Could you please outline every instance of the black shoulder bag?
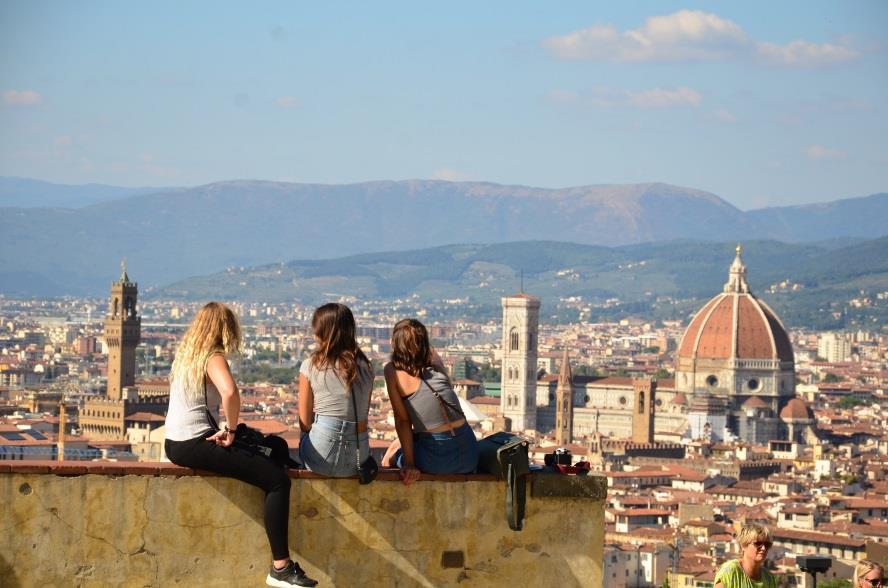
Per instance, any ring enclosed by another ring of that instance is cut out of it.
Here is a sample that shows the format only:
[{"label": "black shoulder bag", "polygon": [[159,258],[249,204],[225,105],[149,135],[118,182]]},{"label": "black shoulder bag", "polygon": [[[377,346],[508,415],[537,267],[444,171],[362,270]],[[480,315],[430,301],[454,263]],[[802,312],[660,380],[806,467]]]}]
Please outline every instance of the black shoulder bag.
[{"label": "black shoulder bag", "polygon": [[[240,422],[234,432],[234,441],[232,445],[245,449],[253,453],[262,455],[282,466],[292,468],[300,468],[301,465],[290,457],[288,444],[284,439],[276,435],[269,434],[267,435]],[[205,374],[203,383],[206,412],[210,425],[217,430],[221,429],[209,409],[207,394],[206,376]]]},{"label": "black shoulder bag", "polygon": [[349,392],[354,410],[355,424],[356,450],[356,458],[358,479],[361,485],[365,485],[370,483],[377,477],[379,469],[378,465],[375,459],[372,455],[368,455],[367,459],[362,462],[360,460],[360,443],[358,429],[358,425],[359,419],[356,401],[353,390],[349,386]]}]

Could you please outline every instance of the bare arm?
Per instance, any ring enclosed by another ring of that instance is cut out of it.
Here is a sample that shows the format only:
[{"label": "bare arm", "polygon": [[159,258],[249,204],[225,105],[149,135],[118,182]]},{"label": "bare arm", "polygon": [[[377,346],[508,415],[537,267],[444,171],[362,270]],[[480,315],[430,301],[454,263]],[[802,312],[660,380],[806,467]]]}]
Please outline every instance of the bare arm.
[{"label": "bare arm", "polygon": [[408,485],[419,479],[419,470],[415,468],[413,449],[413,439],[412,424],[401,394],[401,388],[397,376],[397,371],[392,363],[387,363],[384,369],[384,373],[387,390],[394,415],[396,429],[403,453],[402,480],[404,484]]},{"label": "bare arm", "polygon": [[298,407],[300,428],[303,433],[310,432],[314,418],[313,401],[313,391],[310,383],[308,379],[304,374],[299,373],[298,398]]},{"label": "bare arm", "polygon": [[233,432],[236,428],[239,420],[240,404],[240,398],[237,386],[231,374],[229,366],[223,354],[218,353],[211,356],[207,362],[206,372],[208,377],[220,394],[228,428],[232,433],[227,433],[223,430],[207,439],[225,447],[230,446],[234,440]]}]

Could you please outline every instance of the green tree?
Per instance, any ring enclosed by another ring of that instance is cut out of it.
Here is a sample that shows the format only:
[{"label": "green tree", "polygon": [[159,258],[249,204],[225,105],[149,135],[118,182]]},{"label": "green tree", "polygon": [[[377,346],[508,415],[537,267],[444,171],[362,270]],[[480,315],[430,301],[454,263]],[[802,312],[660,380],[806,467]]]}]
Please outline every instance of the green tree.
[{"label": "green tree", "polygon": [[835,374],[830,372],[823,377],[821,381],[825,383],[836,383],[842,381],[842,378]]},{"label": "green tree", "polygon": [[664,368],[660,368],[656,371],[655,376],[658,380],[661,379],[669,379],[673,377],[673,375],[668,369]]},{"label": "green tree", "polygon": [[818,583],[819,588],[852,588],[852,585],[850,581],[846,579],[836,578],[826,580]]},{"label": "green tree", "polygon": [[280,367],[273,367],[267,364],[259,364],[257,365],[243,366],[238,375],[239,380],[248,384],[259,382],[267,382],[278,385],[285,385],[294,382],[299,372],[298,368]]},{"label": "green tree", "polygon": [[839,408],[849,409],[853,408],[857,406],[865,404],[865,401],[860,398],[856,396],[846,396],[841,399],[838,403]]},{"label": "green tree", "polygon": [[588,365],[582,364],[572,368],[573,375],[595,377],[599,376],[597,369]]},{"label": "green tree", "polygon": [[501,381],[501,369],[495,367],[488,363],[478,364],[470,360],[467,364],[466,378],[481,382],[497,382]]}]

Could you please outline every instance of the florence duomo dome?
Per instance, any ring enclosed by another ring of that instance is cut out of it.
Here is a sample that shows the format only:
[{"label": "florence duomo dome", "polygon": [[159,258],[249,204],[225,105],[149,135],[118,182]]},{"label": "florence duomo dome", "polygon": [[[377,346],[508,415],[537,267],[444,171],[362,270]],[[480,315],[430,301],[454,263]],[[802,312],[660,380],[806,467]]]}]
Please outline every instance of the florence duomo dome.
[{"label": "florence duomo dome", "polygon": [[[675,389],[692,397],[718,397],[727,405],[727,415],[709,420],[702,414],[698,422],[690,421],[691,433],[707,424],[713,439],[721,439],[730,434],[750,442],[763,443],[785,436],[784,425],[779,417],[780,411],[794,395],[794,355],[788,334],[774,311],[751,293],[746,277],[747,269],[741,257],[741,248],[738,244],[723,292],[715,296],[698,311],[684,334],[677,351]],[[756,398],[756,412],[745,410],[744,406],[752,398]]]}]

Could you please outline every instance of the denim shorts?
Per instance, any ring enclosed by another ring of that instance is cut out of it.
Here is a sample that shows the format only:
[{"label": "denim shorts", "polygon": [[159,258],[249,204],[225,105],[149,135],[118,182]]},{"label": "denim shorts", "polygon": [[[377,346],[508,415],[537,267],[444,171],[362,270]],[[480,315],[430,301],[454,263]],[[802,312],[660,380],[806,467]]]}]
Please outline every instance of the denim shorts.
[{"label": "denim shorts", "polygon": [[[460,474],[473,473],[477,467],[479,456],[479,447],[473,429],[466,423],[454,430],[455,435],[451,435],[451,431],[414,433],[414,457],[415,467],[424,473],[437,474]],[[395,457],[395,462],[401,468],[403,461],[403,452],[399,449]]]},{"label": "denim shorts", "polygon": [[[302,435],[299,447],[299,456],[306,468],[313,472],[330,477],[349,477],[357,474],[356,436],[356,423],[322,415],[317,415],[310,431]],[[365,460],[369,454],[369,438],[367,432],[357,434],[360,445],[360,460]]]}]

